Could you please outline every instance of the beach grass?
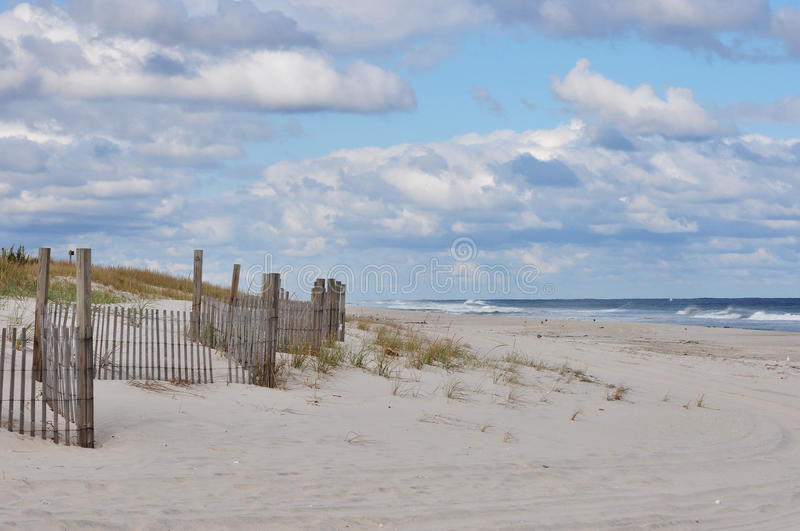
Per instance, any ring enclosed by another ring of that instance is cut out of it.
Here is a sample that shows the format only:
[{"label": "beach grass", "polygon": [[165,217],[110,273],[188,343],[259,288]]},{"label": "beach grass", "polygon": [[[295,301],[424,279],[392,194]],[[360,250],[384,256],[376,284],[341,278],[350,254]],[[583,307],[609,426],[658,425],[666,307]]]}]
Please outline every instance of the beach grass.
[{"label": "beach grass", "polygon": [[[96,304],[110,304],[124,302],[135,298],[192,300],[193,285],[189,276],[178,276],[152,270],[123,266],[111,266],[92,264],[92,280],[94,288],[92,294],[92,302]],[[0,297],[19,298],[36,297],[36,281],[38,264],[35,258],[29,256],[25,259],[16,259],[0,258]],[[75,302],[74,282],[76,270],[75,264],[64,260],[52,260],[50,264],[50,284],[48,292],[48,299],[55,302]],[[203,294],[223,298],[229,296],[229,288],[203,282]]]}]

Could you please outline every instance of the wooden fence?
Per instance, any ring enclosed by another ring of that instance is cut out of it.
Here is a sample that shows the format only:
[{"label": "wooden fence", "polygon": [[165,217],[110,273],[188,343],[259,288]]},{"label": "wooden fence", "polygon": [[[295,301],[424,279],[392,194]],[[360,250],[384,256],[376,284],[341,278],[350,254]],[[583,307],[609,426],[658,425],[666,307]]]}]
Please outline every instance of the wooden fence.
[{"label": "wooden fence", "polygon": [[54,327],[46,326],[43,330],[42,344],[43,362],[41,370],[41,382],[37,381],[37,373],[29,360],[30,338],[25,328],[5,328],[0,331],[0,427],[4,427],[11,431],[52,440],[56,443],[87,445],[87,438],[93,431],[93,389],[81,388],[81,371],[87,371],[86,378],[92,378],[94,367],[88,363],[82,370],[80,360],[80,335],[77,327]]},{"label": "wooden fence", "polygon": [[[95,378],[101,380],[131,380],[135,379],[172,380],[194,383],[213,383],[213,361],[210,347],[191,340],[193,316],[191,312],[108,306],[93,306],[91,311],[94,361],[96,369]],[[72,326],[75,318],[75,305],[48,303],[47,308],[47,322],[60,326]]]},{"label": "wooden fence", "polygon": [[50,249],[40,248],[34,335],[31,355],[28,361],[29,340],[27,329],[4,328],[0,333],[0,424],[9,430],[87,447],[94,447],[94,402],[93,383],[95,379],[148,379],[203,383],[214,382],[212,348],[227,355],[228,381],[275,386],[275,365],[277,350],[317,352],[328,342],[345,340],[345,285],[333,279],[317,279],[309,301],[294,300],[280,287],[280,274],[265,274],[261,295],[238,293],[240,265],[234,266],[230,299],[225,301],[202,296],[202,250],[195,251],[192,308],[191,312],[91,305],[91,249],[78,249],[76,253],[76,304],[67,305],[48,303]]},{"label": "wooden fence", "polygon": [[[228,382],[245,383],[274,386],[275,357],[278,350],[286,352],[316,352],[328,341],[344,340],[345,311],[345,285],[332,279],[326,283],[324,279],[317,279],[310,301],[292,300],[288,293],[280,289],[280,276],[276,274],[264,275],[262,295],[240,294],[234,288],[228,301],[205,296],[201,297],[200,305],[201,311],[198,327],[198,339],[215,350],[228,353]],[[232,278],[237,279],[237,268]]]},{"label": "wooden fence", "polygon": [[[274,373],[275,351],[316,351],[327,341],[344,340],[344,284],[329,280],[327,290],[324,281],[320,278],[310,301],[290,299],[288,292],[279,289],[277,297],[270,298],[267,293],[261,295],[239,294],[231,302],[205,296],[201,297],[200,316],[195,320],[194,312],[96,305],[91,308],[92,339],[95,380],[122,380],[143,379],[208,383],[214,381],[212,349],[227,356],[227,382],[269,385],[270,373]],[[76,305],[48,303],[43,322],[46,326],[75,327]],[[274,274],[273,279],[279,283],[279,277]]]}]

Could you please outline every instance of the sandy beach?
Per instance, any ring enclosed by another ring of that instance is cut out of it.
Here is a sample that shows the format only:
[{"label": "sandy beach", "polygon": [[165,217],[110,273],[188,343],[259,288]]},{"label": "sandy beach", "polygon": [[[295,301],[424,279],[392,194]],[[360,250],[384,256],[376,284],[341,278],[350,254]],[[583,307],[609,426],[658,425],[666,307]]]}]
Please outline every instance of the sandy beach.
[{"label": "sandy beach", "polygon": [[733,329],[573,321],[550,321],[504,316],[466,316],[351,308],[348,315],[363,318],[362,326],[350,321],[345,348],[354,351],[365,347],[381,322],[393,322],[433,337],[449,337],[470,346],[475,362],[449,371],[440,367],[408,368],[398,356],[388,378],[346,364],[322,376],[309,367],[288,370],[282,390],[218,382],[181,388],[162,382],[152,389],[119,381],[98,381],[95,385],[96,450],[82,449],[0,431],[0,528],[204,529],[208,528],[563,529],[611,528],[796,529],[800,520],[800,334]]}]

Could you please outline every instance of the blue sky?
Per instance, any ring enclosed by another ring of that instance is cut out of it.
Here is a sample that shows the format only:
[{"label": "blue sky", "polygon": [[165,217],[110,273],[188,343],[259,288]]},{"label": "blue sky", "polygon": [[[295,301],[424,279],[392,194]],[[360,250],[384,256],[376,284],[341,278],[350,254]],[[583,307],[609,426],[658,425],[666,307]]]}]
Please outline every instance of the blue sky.
[{"label": "blue sky", "polygon": [[52,246],[56,255],[76,246],[92,246],[96,262],[132,264],[188,274],[194,247],[206,251],[206,277],[224,283],[235,260],[255,279],[264,268],[284,271],[287,288],[300,291],[308,287],[307,276],[334,274],[351,285],[353,298],[800,296],[800,130],[800,3],[750,0],[660,1],[447,0],[410,1],[260,0],[71,0],[35,3],[0,2],[0,237],[5,245]]}]

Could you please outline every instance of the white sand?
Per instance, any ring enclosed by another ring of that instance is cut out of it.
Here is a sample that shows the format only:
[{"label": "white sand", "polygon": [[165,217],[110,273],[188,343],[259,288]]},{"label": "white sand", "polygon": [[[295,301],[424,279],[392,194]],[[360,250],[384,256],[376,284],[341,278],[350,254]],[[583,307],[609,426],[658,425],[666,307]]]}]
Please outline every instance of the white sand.
[{"label": "white sand", "polygon": [[[360,314],[391,316],[433,334],[459,337],[483,357],[502,358],[512,347],[529,357],[584,370],[603,383],[589,383],[519,365],[515,375],[490,366],[449,373],[435,367],[416,372],[397,365],[399,379],[386,379],[360,369],[342,367],[318,380],[312,368],[294,372],[285,391],[219,383],[157,393],[119,382],[95,382],[96,450],[66,447],[0,430],[0,527],[34,528],[327,528],[555,528],[798,529],[800,518],[800,334],[621,323],[561,322],[490,316],[448,316],[419,313],[361,310]],[[623,401],[608,401],[604,382],[632,387]],[[364,333],[351,326],[347,345],[357,350]],[[454,385],[464,392],[461,400],[446,399],[444,389]]]}]

